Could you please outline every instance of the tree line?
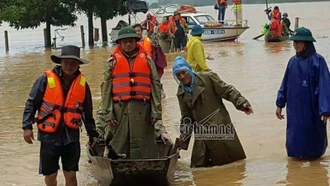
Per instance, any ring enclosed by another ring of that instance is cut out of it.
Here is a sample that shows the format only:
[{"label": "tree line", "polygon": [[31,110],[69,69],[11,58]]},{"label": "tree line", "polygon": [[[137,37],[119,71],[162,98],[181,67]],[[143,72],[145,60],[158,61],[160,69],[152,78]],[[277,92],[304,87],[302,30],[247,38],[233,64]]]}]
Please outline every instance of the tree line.
[{"label": "tree line", "polygon": [[86,14],[88,18],[88,24],[89,46],[94,47],[93,34],[93,16],[101,19],[102,40],[104,44],[108,44],[107,28],[106,21],[120,15],[124,15],[127,13],[124,5],[125,0],[0,0],[0,23],[5,22],[9,23],[10,27],[14,27],[16,29],[25,29],[29,28],[33,29],[39,27],[42,23],[46,23],[46,33],[47,37],[45,42],[47,48],[51,48],[51,26],[55,26],[59,27],[64,26],[74,26],[77,19],[77,14]]}]

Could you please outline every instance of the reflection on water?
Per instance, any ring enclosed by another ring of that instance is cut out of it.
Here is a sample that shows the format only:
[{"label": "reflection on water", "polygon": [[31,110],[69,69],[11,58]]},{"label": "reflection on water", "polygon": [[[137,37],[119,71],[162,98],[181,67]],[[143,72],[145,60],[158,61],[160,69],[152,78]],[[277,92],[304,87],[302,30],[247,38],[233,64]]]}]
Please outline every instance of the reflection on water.
[{"label": "reflection on water", "polygon": [[[244,161],[240,161],[228,166],[225,165],[220,167],[209,168],[205,168],[197,169],[192,171],[194,176],[194,181],[196,185],[211,186],[222,185],[226,186],[227,185],[241,185],[241,180],[245,178],[246,166],[246,162]],[[218,176],[215,176],[215,172],[216,174]]]},{"label": "reflection on water", "polygon": [[[256,113],[250,116],[236,110],[231,103],[225,102],[240,139],[247,155],[246,160],[224,166],[204,169],[189,169],[192,142],[188,151],[182,151],[175,176],[175,186],[202,185],[262,185],[328,185],[329,153],[329,147],[323,159],[311,162],[303,161],[292,161],[286,157],[285,142],[286,121],[278,121],[274,116],[276,94],[281,82],[287,62],[294,53],[292,42],[288,41],[279,43],[265,43],[262,38],[258,40],[251,39],[260,34],[261,26],[266,20],[263,10],[265,5],[246,5],[244,9],[244,18],[249,20],[250,28],[241,36],[237,42],[209,43],[205,44],[206,54],[211,54],[215,61],[207,61],[207,65],[225,81],[235,86],[250,102]],[[22,140],[21,120],[23,108],[29,92],[35,80],[46,70],[55,66],[50,60],[50,55],[59,51],[45,51],[41,48],[35,48],[43,44],[37,39],[41,33],[28,32],[32,40],[26,41],[27,32],[14,38],[25,42],[12,42],[11,50],[8,54],[4,53],[3,43],[0,42],[0,164],[0,185],[8,186],[43,185],[43,177],[38,175],[39,145],[38,140],[32,145],[27,144]],[[95,49],[82,49],[82,57],[90,60],[90,64],[80,67],[85,75],[93,93],[94,111],[100,101],[100,85],[103,78],[103,68],[110,55],[111,47],[107,48],[96,47]],[[179,133],[175,125],[179,124],[180,114],[176,94],[178,83],[174,81],[171,69],[172,62],[176,55],[171,53],[167,58],[169,62],[162,80],[167,97],[163,101],[163,116],[166,127],[173,140]],[[295,16],[303,17],[310,14],[310,19],[319,19],[320,12],[328,12],[330,3],[303,3],[281,4],[280,9],[289,13],[292,23]],[[310,21],[305,19],[300,22],[305,26],[310,27],[317,39],[316,48],[329,62],[329,38],[325,37],[330,26],[322,22]],[[78,175],[80,185],[96,186],[97,182],[93,178],[87,162],[86,150],[82,146],[82,153]],[[198,10],[209,12],[215,18],[217,13],[210,7],[202,7]],[[60,172],[58,181],[60,185],[64,185],[64,175]],[[85,24],[86,18],[82,16],[76,25]],[[82,137],[82,144],[86,144],[87,140],[84,129]],[[330,19],[329,14],[322,14],[322,20]],[[117,19],[109,21],[110,25],[115,25]],[[228,19],[232,19],[234,15],[228,12]],[[0,26],[0,34],[4,29],[13,30]],[[78,34],[76,44],[80,42]]]},{"label": "reflection on water", "polygon": [[287,51],[291,49],[292,47],[292,42],[288,41],[283,41],[285,42],[280,42],[268,43],[264,43],[266,52],[269,53],[278,53],[283,51]]},{"label": "reflection on water", "polygon": [[[325,160],[305,161],[297,161],[289,160],[286,167],[287,169],[287,174],[286,178],[287,184],[296,185],[309,185],[316,184],[321,186],[322,185],[328,185],[329,183],[328,176],[329,160],[323,159]],[[315,180],[317,177],[317,183]]]}]

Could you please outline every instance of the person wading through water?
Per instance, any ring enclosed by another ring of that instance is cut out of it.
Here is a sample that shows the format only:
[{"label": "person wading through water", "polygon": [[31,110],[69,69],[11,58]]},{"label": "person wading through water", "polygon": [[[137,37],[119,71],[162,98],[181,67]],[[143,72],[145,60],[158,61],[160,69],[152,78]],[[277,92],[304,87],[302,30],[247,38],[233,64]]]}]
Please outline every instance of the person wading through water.
[{"label": "person wading through water", "polygon": [[209,56],[207,56],[205,55],[204,46],[202,42],[202,35],[204,32],[203,28],[199,25],[195,25],[192,29],[191,33],[192,37],[189,40],[186,47],[188,52],[187,55],[187,59],[189,63],[192,67],[195,72],[211,71],[211,69],[209,69],[206,63],[206,59],[210,60],[214,60],[214,58]]},{"label": "person wading through water", "polygon": [[179,12],[174,12],[174,16],[170,21],[169,26],[170,30],[170,34],[173,39],[175,48],[176,48],[176,52],[178,52],[183,51],[186,46],[187,42],[187,35],[189,31],[189,30],[188,26],[186,22],[181,16]]},{"label": "person wading through water", "polygon": [[181,113],[180,136],[180,149],[187,150],[192,132],[194,132],[195,139],[191,159],[191,167],[204,167],[222,165],[245,159],[246,156],[228,112],[223,102],[223,99],[230,101],[237,109],[244,112],[248,115],[252,114],[253,110],[248,100],[241,95],[234,87],[222,81],[216,73],[210,72],[194,72],[186,60],[183,57],[179,56],[175,58],[173,65],[173,75],[175,79],[179,84],[177,96]]},{"label": "person wading through water", "polygon": [[[143,47],[146,52],[147,52],[148,56],[152,58],[155,63],[156,69],[158,73],[160,80],[164,72],[164,68],[165,68],[167,64],[166,60],[166,56],[164,54],[162,50],[155,41],[153,45],[151,41],[148,37],[144,37],[142,36],[143,30],[142,26],[139,24],[135,24],[133,27],[136,32],[136,33],[141,39],[139,42]],[[161,97],[164,98],[166,96],[162,85]],[[162,59],[159,58],[163,57],[162,58]],[[163,61],[158,61],[161,60]]]},{"label": "person wading through water", "polygon": [[169,26],[169,19],[168,17],[164,17],[163,20],[158,29],[159,34],[158,39],[159,37],[159,44],[164,52],[165,53],[169,53],[171,46],[171,39],[169,31],[170,27]]},{"label": "person wading through water", "polygon": [[296,29],[289,40],[293,40],[293,44],[296,54],[289,61],[279,90],[277,95],[276,104],[276,117],[281,120],[285,118],[282,114],[282,109],[286,107],[287,118],[286,137],[286,145],[287,155],[292,158],[305,159],[316,159],[321,157],[326,151],[328,145],[327,132],[327,121],[330,115],[330,75],[328,67],[324,57],[317,53],[313,43],[315,41],[310,30],[304,27]]},{"label": "person wading through water", "polygon": [[152,57],[153,56],[152,43],[152,42],[149,37],[143,37],[143,28],[141,24],[135,24],[133,27],[136,33],[139,37],[140,39],[139,43],[144,47],[144,49],[147,53],[149,57]]},{"label": "person wading through water", "polygon": [[[32,125],[36,120],[38,131],[38,139],[41,143],[40,152],[40,166],[39,173],[45,175],[45,182],[47,186],[57,186],[57,177],[59,166],[59,159],[61,156],[63,171],[67,186],[77,186],[76,171],[80,170],[78,167],[80,156],[80,128],[83,122],[87,131],[90,141],[89,145],[92,147],[98,142],[98,133],[96,132],[95,123],[93,118],[92,95],[84,74],[79,71],[79,65],[88,63],[88,61],[80,58],[80,48],[75,46],[63,46],[61,56],[52,55],[51,60],[58,65],[51,70],[45,71],[43,75],[37,79],[33,86],[28,98],[23,115],[23,132],[24,139],[27,143],[32,144],[34,139],[34,135],[32,129]],[[34,118],[36,112],[38,112],[37,119]]]},{"label": "person wading through water", "polygon": [[101,94],[102,98],[97,117],[102,121],[108,124],[99,126],[98,128],[106,127],[104,136],[116,152],[122,154],[126,154],[127,158],[149,158],[158,156],[156,140],[161,140],[165,143],[171,142],[162,123],[161,86],[154,62],[148,55],[140,43],[139,45],[140,38],[136,33],[133,27],[130,26],[122,28],[119,32],[116,42],[120,45],[116,46],[111,57],[106,64],[104,75],[104,79],[101,86]]},{"label": "person wading through water", "polygon": [[148,12],[146,20],[141,23],[142,26],[146,28],[147,32],[147,37],[150,38],[151,38],[154,32],[154,28],[159,25],[158,24],[158,23],[155,16],[154,16],[149,13]]}]

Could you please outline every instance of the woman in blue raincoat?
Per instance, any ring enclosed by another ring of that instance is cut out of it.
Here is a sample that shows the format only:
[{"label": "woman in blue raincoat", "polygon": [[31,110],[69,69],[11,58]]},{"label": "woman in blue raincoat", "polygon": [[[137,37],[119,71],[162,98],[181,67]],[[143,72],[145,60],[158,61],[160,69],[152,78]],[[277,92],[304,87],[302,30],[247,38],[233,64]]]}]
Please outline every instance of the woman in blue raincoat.
[{"label": "woman in blue raincoat", "polygon": [[282,110],[286,105],[287,119],[286,147],[288,156],[293,158],[310,159],[320,158],[325,152],[328,144],[327,139],[326,122],[330,115],[330,73],[325,59],[319,54],[317,54],[313,43],[315,41],[310,30],[306,28],[302,27],[296,29],[294,33],[289,39],[294,41],[293,45],[296,51],[296,55],[289,60],[285,74],[280,88],[278,92],[276,103],[276,115],[278,119],[283,119]]}]

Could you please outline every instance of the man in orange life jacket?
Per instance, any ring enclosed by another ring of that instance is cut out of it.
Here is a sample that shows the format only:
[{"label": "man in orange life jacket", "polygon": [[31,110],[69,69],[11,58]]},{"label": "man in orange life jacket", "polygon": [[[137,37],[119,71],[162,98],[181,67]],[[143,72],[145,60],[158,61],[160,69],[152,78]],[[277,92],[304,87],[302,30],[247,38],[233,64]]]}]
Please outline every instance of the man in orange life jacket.
[{"label": "man in orange life jacket", "polygon": [[278,6],[275,6],[272,12],[268,14],[267,15],[269,20],[271,21],[273,17],[274,18],[279,22],[282,20],[282,15],[280,11]]},{"label": "man in orange life jacket", "polygon": [[158,23],[155,16],[154,16],[149,13],[147,15],[147,19],[140,24],[145,27],[147,30],[147,35],[150,39],[152,35],[153,35],[155,26],[158,26]]},{"label": "man in orange life jacket", "polygon": [[115,151],[120,154],[125,154],[129,158],[143,158],[158,157],[156,140],[162,141],[167,144],[171,140],[166,133],[162,121],[161,90],[161,85],[154,62],[147,55],[147,53],[139,42],[140,38],[136,33],[133,27],[129,26],[122,28],[119,32],[116,42],[120,45],[116,46],[112,55],[106,64],[104,75],[104,79],[101,86],[102,98],[97,117],[101,121],[107,123],[107,125],[100,124],[99,128],[104,127],[105,132],[104,137],[110,144]]},{"label": "man in orange life jacket", "polygon": [[187,43],[187,35],[189,31],[188,25],[187,24],[184,18],[181,17],[180,13],[176,11],[175,13],[174,11],[174,15],[170,21],[169,26],[169,30],[170,34],[173,39],[174,45],[176,49],[177,52],[183,51]]},{"label": "man in orange life jacket", "polygon": [[171,39],[169,29],[170,29],[169,24],[169,17],[165,16],[164,15],[163,20],[158,29],[159,35],[159,44],[161,47],[164,53],[169,53],[171,45]]},{"label": "man in orange life jacket", "polygon": [[[76,171],[78,171],[78,167],[80,156],[80,128],[83,122],[87,131],[90,141],[90,147],[94,146],[98,140],[98,133],[96,132],[95,123],[93,118],[92,97],[91,92],[84,75],[79,70],[79,65],[88,63],[89,62],[80,58],[80,48],[73,46],[63,46],[61,56],[54,55],[50,56],[53,62],[60,65],[56,66],[51,70],[44,71],[44,74],[37,79],[33,86],[26,104],[23,116],[23,132],[24,139],[27,143],[32,144],[34,139],[34,135],[32,131],[32,125],[36,120],[38,131],[38,139],[41,143],[40,154],[40,164],[39,173],[45,175],[45,182],[47,186],[57,186],[57,175],[59,167],[59,158],[61,157],[63,170],[66,182],[66,185],[77,186]],[[38,117],[35,119],[35,114],[38,110]]]}]

